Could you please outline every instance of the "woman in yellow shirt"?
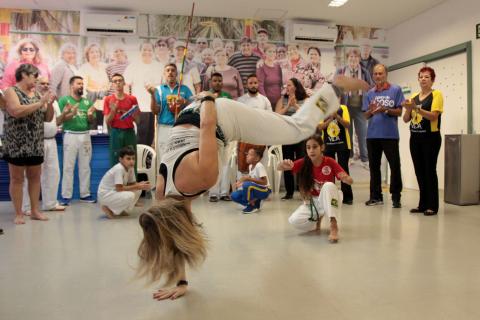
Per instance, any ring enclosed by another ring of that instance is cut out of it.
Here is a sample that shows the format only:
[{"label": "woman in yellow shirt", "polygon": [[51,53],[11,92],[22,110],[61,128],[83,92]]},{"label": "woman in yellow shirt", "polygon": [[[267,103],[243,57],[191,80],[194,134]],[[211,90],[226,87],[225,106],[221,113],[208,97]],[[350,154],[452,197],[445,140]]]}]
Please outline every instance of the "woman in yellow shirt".
[{"label": "woman in yellow shirt", "polygon": [[438,192],[438,179],[436,169],[438,156],[442,141],[440,133],[441,115],[443,112],[443,97],[440,91],[432,88],[435,78],[435,71],[429,67],[422,67],[418,74],[418,80],[420,85],[421,91],[405,101],[403,105],[406,111],[402,119],[406,122],[410,122],[410,150],[420,191],[420,198],[418,207],[410,210],[411,214],[421,212],[428,216],[437,214],[439,205]]}]

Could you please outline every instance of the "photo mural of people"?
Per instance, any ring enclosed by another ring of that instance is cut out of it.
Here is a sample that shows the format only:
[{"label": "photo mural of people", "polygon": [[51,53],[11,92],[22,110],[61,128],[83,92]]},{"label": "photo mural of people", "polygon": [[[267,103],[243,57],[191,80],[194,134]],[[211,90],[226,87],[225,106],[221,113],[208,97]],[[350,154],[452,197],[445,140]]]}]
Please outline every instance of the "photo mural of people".
[{"label": "photo mural of people", "polygon": [[[22,61],[28,61],[39,67],[42,74],[47,74],[58,97],[69,93],[68,81],[71,76],[79,74],[85,77],[85,97],[100,101],[96,105],[100,118],[103,106],[101,102],[104,96],[111,92],[111,76],[115,73],[123,74],[130,93],[136,96],[142,113],[139,133],[139,143],[153,145],[153,116],[150,109],[150,94],[145,90],[146,85],[157,86],[162,82],[163,66],[173,62],[180,68],[188,27],[188,16],[139,14],[139,37],[89,37],[79,36],[80,14],[76,11],[11,10],[11,30],[51,32],[56,34],[47,35],[10,32],[8,45],[0,44],[0,75],[3,67],[3,77],[0,81],[0,88],[11,85],[12,70]],[[388,58],[388,48],[385,44],[384,29],[350,26],[338,26],[338,35],[335,45],[301,42],[286,42],[283,24],[275,21],[258,21],[242,19],[194,17],[186,64],[184,68],[184,84],[190,86],[193,92],[206,89],[212,73],[217,72],[223,75],[223,90],[236,99],[245,93],[245,82],[249,75],[256,74],[259,82],[259,92],[268,98],[273,107],[286,93],[286,86],[289,79],[294,78],[298,79],[308,95],[339,74],[371,80],[371,71],[374,65]],[[362,92],[349,92],[343,98],[352,116],[354,159],[365,160],[363,125],[360,119],[361,114],[355,103],[361,98]]]}]

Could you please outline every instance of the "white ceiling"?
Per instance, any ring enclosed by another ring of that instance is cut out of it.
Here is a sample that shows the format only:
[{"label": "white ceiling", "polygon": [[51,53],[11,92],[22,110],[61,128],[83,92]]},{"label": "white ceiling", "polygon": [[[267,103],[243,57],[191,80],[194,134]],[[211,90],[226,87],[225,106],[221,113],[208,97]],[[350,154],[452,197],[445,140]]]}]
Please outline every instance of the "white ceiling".
[{"label": "white ceiling", "polygon": [[[263,19],[267,20],[282,20],[295,18],[331,21],[336,24],[390,28],[439,4],[446,0],[351,0],[341,8],[331,8],[327,6],[330,0],[238,0],[234,1],[224,0],[196,0],[195,16]],[[192,1],[182,0],[169,1],[161,0],[141,0],[136,2],[131,0],[1,0],[0,8],[18,8],[64,10],[101,9],[134,11],[144,13],[183,15],[190,15]]]}]

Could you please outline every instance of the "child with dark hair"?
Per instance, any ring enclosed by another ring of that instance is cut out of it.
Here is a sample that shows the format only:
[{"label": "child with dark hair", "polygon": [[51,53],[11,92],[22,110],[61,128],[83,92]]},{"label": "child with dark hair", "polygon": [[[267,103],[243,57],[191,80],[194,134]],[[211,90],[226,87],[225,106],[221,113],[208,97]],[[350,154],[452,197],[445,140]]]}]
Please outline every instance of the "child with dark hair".
[{"label": "child with dark hair", "polygon": [[330,230],[329,241],[335,244],[338,240],[338,229],[336,217],[338,212],[341,208],[343,193],[339,191],[335,185],[335,178],[336,178],[349,185],[353,184],[353,180],[334,159],[324,156],[323,153],[325,147],[321,135],[317,133],[306,140],[306,156],[294,162],[288,159],[284,160],[279,164],[277,169],[286,171],[291,170],[294,174],[298,174],[298,178],[299,186],[304,202],[289,218],[289,222],[297,228],[306,231],[311,231],[315,225],[317,230],[320,230],[320,226],[321,220],[326,213],[330,220]]},{"label": "child with dark hair", "polygon": [[139,198],[142,190],[151,190],[150,182],[136,182],[134,169],[135,163],[135,151],[130,147],[124,147],[119,152],[119,162],[106,173],[99,184],[98,193],[98,200],[104,213],[111,219],[119,215],[126,215],[126,211],[132,210]]},{"label": "child with dark hair", "polygon": [[271,192],[266,170],[261,161],[264,152],[260,149],[252,148],[247,152],[246,161],[249,166],[249,175],[241,177],[241,178],[237,183],[237,190],[231,194],[231,200],[245,206],[243,213],[248,214],[259,210],[261,201],[267,198]]}]

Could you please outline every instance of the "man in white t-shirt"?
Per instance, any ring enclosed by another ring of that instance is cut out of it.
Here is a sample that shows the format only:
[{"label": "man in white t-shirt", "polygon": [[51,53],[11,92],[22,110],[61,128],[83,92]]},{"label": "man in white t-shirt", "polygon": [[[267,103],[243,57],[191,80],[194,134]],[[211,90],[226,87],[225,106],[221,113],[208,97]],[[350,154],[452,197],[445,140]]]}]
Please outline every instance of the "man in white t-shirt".
[{"label": "man in white t-shirt", "polygon": [[231,196],[232,201],[236,202],[247,207],[243,208],[243,213],[248,214],[259,210],[261,201],[267,198],[271,192],[271,190],[266,170],[262,163],[260,161],[264,152],[256,148],[249,148],[246,159],[249,166],[249,176],[243,176],[236,184],[239,189],[232,193]]},{"label": "man in white t-shirt", "polygon": [[99,184],[98,193],[98,200],[103,211],[110,219],[120,215],[127,215],[126,211],[132,210],[139,198],[142,190],[150,190],[151,187],[148,181],[144,182],[136,182],[134,169],[135,163],[135,151],[129,146],[122,148],[119,152],[119,163],[112,167],[104,176]]},{"label": "man in white t-shirt", "polygon": [[272,111],[272,107],[270,102],[267,97],[259,93],[258,89],[259,85],[257,75],[253,74],[248,76],[246,84],[247,84],[247,93],[237,99],[237,101],[241,102],[253,108],[261,109],[263,110]]},{"label": "man in white t-shirt", "polygon": [[[264,110],[268,111],[272,111],[271,104],[267,97],[263,95],[258,92],[258,79],[256,75],[252,73],[247,79],[247,93],[237,99],[237,101],[241,102],[250,107]],[[261,146],[239,142],[237,152],[238,158],[237,156],[238,170],[242,173],[246,173],[248,166],[245,156],[250,148],[263,148],[265,151],[265,146]],[[265,161],[262,162],[265,164]]]}]

